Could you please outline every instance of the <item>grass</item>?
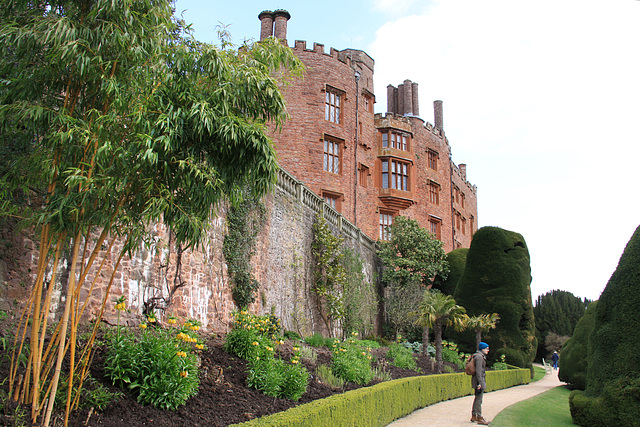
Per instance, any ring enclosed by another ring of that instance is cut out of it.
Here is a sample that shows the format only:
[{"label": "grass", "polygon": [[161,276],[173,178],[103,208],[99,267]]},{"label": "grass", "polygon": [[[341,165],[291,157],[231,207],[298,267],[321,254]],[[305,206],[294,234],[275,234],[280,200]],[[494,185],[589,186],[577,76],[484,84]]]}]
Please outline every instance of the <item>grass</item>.
[{"label": "grass", "polygon": [[520,427],[537,426],[541,425],[558,427],[567,426],[574,426],[570,413],[568,399],[570,392],[565,386],[558,386],[548,391],[521,402],[516,403],[508,407],[502,411],[492,420],[491,425],[494,427],[509,427],[516,426]]},{"label": "grass", "polygon": [[544,367],[534,366],[534,375],[532,379],[532,382],[535,382],[542,379],[546,374]]}]

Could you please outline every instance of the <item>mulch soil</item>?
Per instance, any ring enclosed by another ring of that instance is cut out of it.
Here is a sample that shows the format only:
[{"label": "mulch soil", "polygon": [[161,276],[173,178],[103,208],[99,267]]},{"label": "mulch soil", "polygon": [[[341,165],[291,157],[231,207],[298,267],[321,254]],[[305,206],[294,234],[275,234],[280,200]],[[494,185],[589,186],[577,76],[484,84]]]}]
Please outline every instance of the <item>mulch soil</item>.
[{"label": "mulch soil", "polygon": [[[206,349],[201,353],[200,384],[198,393],[176,411],[162,410],[139,404],[134,397],[126,391],[115,388],[104,374],[103,366],[104,348],[97,348],[90,373],[94,379],[111,389],[123,392],[121,397],[109,404],[103,412],[94,411],[89,408],[79,410],[72,414],[69,426],[101,426],[105,427],[144,426],[164,427],[193,426],[224,426],[245,421],[286,410],[292,407],[362,387],[353,383],[347,383],[344,388],[335,389],[319,382],[315,375],[317,364],[331,365],[331,351],[325,347],[316,348],[318,354],[317,361],[313,363],[303,359],[303,363],[311,374],[307,391],[297,402],[265,395],[246,386],[247,374],[247,362],[223,351],[224,336],[215,336],[208,340]],[[382,364],[385,370],[390,372],[392,379],[421,375],[433,374],[432,362],[423,356],[416,357],[420,371],[397,368],[391,365],[389,360],[384,357],[388,348],[372,349],[374,364]],[[3,393],[0,403],[5,403],[0,410],[0,425],[8,426],[21,425],[16,422],[16,404]],[[293,353],[291,341],[285,341],[284,345],[280,346],[281,357],[288,360]],[[0,371],[0,378],[8,378],[9,368],[8,359],[3,355]],[[62,425],[62,419],[58,415],[52,425]],[[6,380],[0,387],[6,391],[8,386]],[[23,405],[22,411],[29,415],[30,410]]]}]

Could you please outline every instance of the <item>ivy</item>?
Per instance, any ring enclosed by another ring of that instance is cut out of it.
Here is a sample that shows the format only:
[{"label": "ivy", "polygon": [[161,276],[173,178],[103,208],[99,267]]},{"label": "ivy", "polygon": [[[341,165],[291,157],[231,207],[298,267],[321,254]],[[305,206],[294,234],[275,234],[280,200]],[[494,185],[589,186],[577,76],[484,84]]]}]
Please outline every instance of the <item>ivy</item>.
[{"label": "ivy", "polygon": [[344,319],[345,313],[345,308],[343,296],[343,290],[348,285],[347,273],[343,263],[344,253],[342,248],[344,239],[333,235],[324,218],[318,215],[313,225],[314,239],[312,243],[312,254],[314,258],[314,266],[313,271],[314,279],[311,291],[317,295],[317,308],[330,334],[333,334],[334,321]]},{"label": "ivy", "polygon": [[232,283],[232,297],[235,303],[239,308],[244,309],[256,300],[256,292],[260,285],[251,272],[251,258],[255,253],[256,238],[264,226],[266,219],[266,208],[263,202],[253,194],[249,189],[245,189],[242,200],[231,205],[227,214],[228,233],[225,237],[223,245],[223,253],[227,263],[228,273]]}]

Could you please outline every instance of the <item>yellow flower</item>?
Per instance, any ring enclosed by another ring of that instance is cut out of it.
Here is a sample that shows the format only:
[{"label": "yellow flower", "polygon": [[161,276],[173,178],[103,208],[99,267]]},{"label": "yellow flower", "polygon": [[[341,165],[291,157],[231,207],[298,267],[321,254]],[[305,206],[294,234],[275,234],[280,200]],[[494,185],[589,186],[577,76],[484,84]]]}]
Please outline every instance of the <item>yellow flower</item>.
[{"label": "yellow flower", "polygon": [[176,324],[176,319],[174,318],[169,318],[167,321],[168,324]]},{"label": "yellow flower", "polygon": [[153,317],[148,317],[147,319],[149,323],[153,323],[157,320]]},{"label": "yellow flower", "polygon": [[204,346],[203,344],[196,344],[196,349],[201,350],[205,347]]},{"label": "yellow flower", "polygon": [[188,376],[188,372],[186,371],[181,371],[180,374],[180,376],[184,378]]},{"label": "yellow flower", "polygon": [[272,348],[268,346],[266,346],[267,351],[273,351],[273,348]]},{"label": "yellow flower", "polygon": [[295,364],[299,363],[297,359],[291,359],[291,363],[294,364]]},{"label": "yellow flower", "polygon": [[140,323],[140,328],[145,329],[147,328],[147,324],[143,323],[141,325]]},{"label": "yellow flower", "polygon": [[259,345],[258,342],[254,342],[256,341],[252,342],[252,345],[257,346]]},{"label": "yellow flower", "polygon": [[294,353],[295,352],[299,351],[299,347],[295,346],[293,348]]},{"label": "yellow flower", "polygon": [[187,356],[186,352],[182,351],[180,351],[175,354],[179,357],[185,357]]}]

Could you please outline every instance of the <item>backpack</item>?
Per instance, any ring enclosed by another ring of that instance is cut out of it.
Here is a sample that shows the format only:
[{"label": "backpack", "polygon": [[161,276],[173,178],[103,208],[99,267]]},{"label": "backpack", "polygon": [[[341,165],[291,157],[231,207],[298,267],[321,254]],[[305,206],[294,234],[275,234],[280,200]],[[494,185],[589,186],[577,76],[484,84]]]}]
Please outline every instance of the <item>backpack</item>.
[{"label": "backpack", "polygon": [[470,354],[465,364],[465,373],[472,376],[476,374],[476,370],[474,358],[474,354]]}]

